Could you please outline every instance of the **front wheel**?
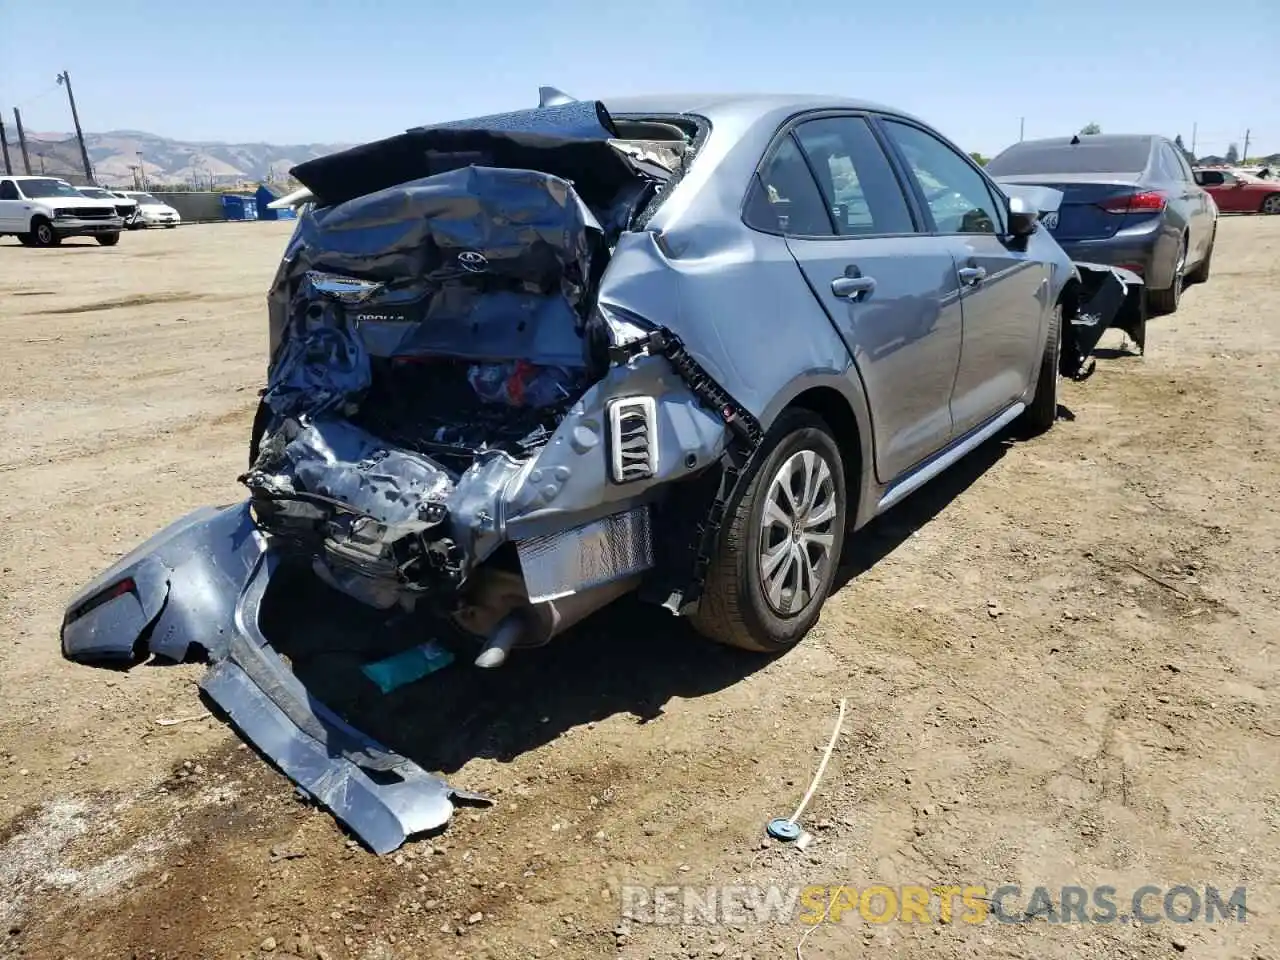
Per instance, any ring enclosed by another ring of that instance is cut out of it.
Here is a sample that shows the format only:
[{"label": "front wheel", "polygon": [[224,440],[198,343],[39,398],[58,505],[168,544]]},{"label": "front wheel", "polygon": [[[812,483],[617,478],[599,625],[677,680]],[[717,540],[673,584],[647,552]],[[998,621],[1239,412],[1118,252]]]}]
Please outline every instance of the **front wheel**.
[{"label": "front wheel", "polygon": [[32,239],[32,245],[38,247],[52,247],[60,244],[61,239],[47,219],[37,217],[33,220],[30,235]]},{"label": "front wheel", "polygon": [[103,246],[115,246],[119,241],[121,235],[117,232],[112,233],[99,234],[95,237],[98,243]]},{"label": "front wheel", "polygon": [[694,628],[712,640],[752,651],[781,652],[797,644],[816,621],[833,584],[845,534],[847,518],[846,481],[841,453],[825,420],[808,410],[785,410],[769,432],[758,456],[758,465],[742,497],[723,524],[698,611],[693,618]]}]

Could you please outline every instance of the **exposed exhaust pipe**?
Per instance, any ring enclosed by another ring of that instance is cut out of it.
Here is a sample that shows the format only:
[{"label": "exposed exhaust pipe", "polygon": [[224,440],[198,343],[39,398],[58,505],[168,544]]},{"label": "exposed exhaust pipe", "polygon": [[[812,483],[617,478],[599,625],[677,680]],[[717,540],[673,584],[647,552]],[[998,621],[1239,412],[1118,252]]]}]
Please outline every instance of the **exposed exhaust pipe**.
[{"label": "exposed exhaust pipe", "polygon": [[[590,615],[638,586],[642,576],[635,575],[552,600],[531,604],[527,600],[511,605],[493,628],[486,633],[486,643],[475,661],[477,667],[489,669],[503,665],[514,646],[539,646],[569,629]],[[512,580],[524,585],[518,574],[494,571],[491,583],[495,600],[513,585]],[[471,615],[478,618],[493,614],[494,606],[482,613],[478,612]],[[505,599],[510,602],[512,594],[506,593]]]}]

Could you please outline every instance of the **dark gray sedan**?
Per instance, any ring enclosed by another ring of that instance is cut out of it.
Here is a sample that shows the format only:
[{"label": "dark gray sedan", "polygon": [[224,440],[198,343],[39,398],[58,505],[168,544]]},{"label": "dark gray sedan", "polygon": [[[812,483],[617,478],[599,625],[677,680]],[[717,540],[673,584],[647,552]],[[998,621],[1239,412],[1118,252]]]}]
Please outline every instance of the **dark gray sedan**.
[{"label": "dark gray sedan", "polygon": [[1157,135],[1079,135],[1020,142],[1007,148],[987,164],[986,171],[1003,184],[1033,184],[1051,187],[1064,193],[1060,210],[1043,218],[1046,226],[1073,260],[1103,263],[1124,268],[1145,278],[1151,306],[1154,312],[1169,313],[1176,311],[1184,284],[1208,280],[1219,209],[1210,195],[1198,185],[1189,164],[1171,141]]}]

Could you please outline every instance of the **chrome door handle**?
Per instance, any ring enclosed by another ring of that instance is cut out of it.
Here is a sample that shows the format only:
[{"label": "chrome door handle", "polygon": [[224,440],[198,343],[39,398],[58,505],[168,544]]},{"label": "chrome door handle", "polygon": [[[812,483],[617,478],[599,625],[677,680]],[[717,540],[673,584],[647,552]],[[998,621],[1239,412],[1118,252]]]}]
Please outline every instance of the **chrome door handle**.
[{"label": "chrome door handle", "polygon": [[833,295],[839,298],[860,301],[873,292],[876,285],[874,278],[863,276],[841,276],[831,280],[831,288]]},{"label": "chrome door handle", "polygon": [[965,286],[978,286],[986,279],[987,273],[986,269],[981,267],[964,267],[958,269],[957,273],[960,280]]}]

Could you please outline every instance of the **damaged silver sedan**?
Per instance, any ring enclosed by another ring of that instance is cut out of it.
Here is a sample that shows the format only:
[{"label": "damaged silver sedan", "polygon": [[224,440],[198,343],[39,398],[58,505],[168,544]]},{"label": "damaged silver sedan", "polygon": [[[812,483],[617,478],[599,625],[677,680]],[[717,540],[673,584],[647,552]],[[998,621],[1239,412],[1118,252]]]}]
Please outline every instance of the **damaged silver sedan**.
[{"label": "damaged silver sedan", "polygon": [[419,129],[297,166],[305,206],[269,295],[272,358],[251,445],[244,503],[194,512],[148,541],[85,588],[66,611],[62,652],[79,661],[204,655],[213,663],[201,687],[265,754],[379,852],[448,821],[453,801],[472,799],[360,732],[308,692],[262,630],[261,615],[284,568],[312,579],[318,604],[339,593],[401,620],[491,669],[520,648],[535,647],[632,591],[689,619],[706,637],[754,651],[785,651],[809,631],[831,589],[845,538],[1010,424],[1041,433],[1056,420],[1058,376],[1083,376],[1092,346],[1141,285],[1121,272],[1072,264],[1038,221],[1056,203],[1053,191],[1007,196],[961,151],[915,118],[865,102],[774,96],[620,99],[604,103],[547,95],[536,109]]}]

